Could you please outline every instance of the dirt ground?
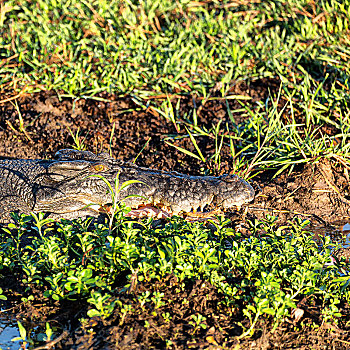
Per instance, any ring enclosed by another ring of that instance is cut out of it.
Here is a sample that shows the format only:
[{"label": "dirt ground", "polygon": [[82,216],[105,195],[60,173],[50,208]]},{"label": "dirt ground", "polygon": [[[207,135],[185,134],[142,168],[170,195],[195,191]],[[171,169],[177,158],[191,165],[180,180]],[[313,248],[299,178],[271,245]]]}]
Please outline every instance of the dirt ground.
[{"label": "dirt ground", "polygon": [[[141,152],[137,159],[136,164],[156,169],[173,170],[193,175],[202,175],[204,170],[216,175],[233,172],[229,146],[225,144],[222,149],[221,169],[216,169],[210,162],[206,163],[206,168],[197,160],[168,145],[163,139],[177,134],[172,121],[166,120],[151,107],[146,110],[137,105],[129,98],[118,99],[113,96],[104,95],[98,96],[111,102],[80,99],[75,102],[70,99],[59,100],[53,93],[42,93],[36,95],[24,97],[17,102],[18,106],[8,103],[0,104],[0,157],[35,158],[52,158],[57,150],[75,145],[71,132],[83,139],[86,149],[97,153],[111,150],[113,156],[125,160],[133,160]],[[285,173],[271,181],[273,173],[264,173],[253,181],[257,194],[255,201],[249,207],[248,211],[259,218],[263,217],[267,212],[278,216],[283,220],[302,214],[307,218],[318,221],[332,222],[350,219],[350,187],[349,175],[332,160],[321,159],[318,163],[302,165],[288,177]],[[201,102],[187,97],[182,97],[180,115],[184,115],[193,109],[195,103],[198,109],[198,124],[210,127],[222,120],[224,124],[230,123],[225,100],[210,101],[201,107]],[[243,83],[235,87],[234,93],[252,97],[251,104],[268,97],[267,85],[272,92],[278,89],[277,81],[260,81],[248,86]],[[214,153],[216,144],[206,137],[198,137],[198,144],[205,157]],[[188,137],[183,139],[175,140],[175,144],[196,153],[193,145]],[[239,103],[230,100],[231,110],[239,108]],[[243,118],[237,113],[234,117],[237,123]],[[180,125],[180,134],[186,134],[185,128]],[[21,133],[20,115],[25,129]],[[325,130],[328,134],[333,130]]]},{"label": "dirt ground", "polygon": [[[269,319],[264,321],[252,339],[225,343],[224,339],[231,335],[239,335],[242,329],[238,324],[242,317],[240,310],[226,310],[220,303],[221,295],[208,282],[200,281],[185,286],[185,291],[176,294],[177,280],[171,275],[166,280],[153,284],[141,283],[136,294],[148,289],[161,291],[173,299],[171,304],[167,304],[162,311],[172,313],[172,321],[165,323],[155,316],[151,316],[150,310],[136,310],[137,317],[127,318],[120,322],[120,315],[116,314],[107,322],[92,318],[83,328],[76,329],[77,319],[81,316],[75,306],[56,304],[49,307],[39,304],[29,309],[23,307],[17,310],[19,317],[30,320],[33,315],[40,315],[42,321],[56,319],[63,325],[69,324],[69,332],[55,345],[57,349],[86,348],[96,349],[107,348],[130,349],[164,348],[185,349],[189,348],[218,349],[222,347],[239,349],[238,345],[251,349],[308,349],[349,348],[347,325],[334,326],[322,325],[319,315],[310,305],[305,317],[303,327],[287,320],[272,333]],[[71,147],[74,141],[69,129],[75,134],[79,131],[87,150],[98,152],[111,150],[114,157],[132,161],[139,153],[136,164],[153,168],[177,171],[198,176],[205,169],[215,174],[228,173],[232,170],[229,147],[224,145],[222,155],[222,166],[220,170],[214,168],[202,169],[200,162],[178,151],[164,142],[165,137],[174,135],[176,131],[171,121],[167,121],[152,108],[143,109],[130,98],[117,98],[106,95],[99,96],[109,102],[83,99],[74,102],[70,99],[59,100],[54,93],[42,93],[17,99],[18,106],[9,102],[0,104],[0,157],[33,158],[53,157],[57,150]],[[301,166],[289,176],[285,173],[271,181],[273,173],[265,173],[251,181],[257,192],[256,200],[248,206],[247,215],[251,217],[263,218],[267,213],[279,216],[282,222],[296,216],[307,218],[316,223],[326,225],[334,221],[350,219],[349,176],[331,160],[321,159],[318,163]],[[208,101],[198,112],[199,125],[211,126],[221,120],[229,122],[225,100]],[[234,92],[252,97],[252,102],[266,98],[269,92],[263,80],[247,87],[244,83],[237,85]],[[206,327],[195,331],[189,326],[188,307],[197,310],[206,316]],[[204,156],[212,154],[216,144],[202,136],[197,140]],[[180,115],[190,111],[195,102],[198,108],[201,102],[183,96]],[[194,148],[189,138],[176,140],[175,144],[193,152]],[[320,323],[320,327],[316,333],[312,327],[312,321]],[[278,89],[278,84],[270,81],[270,89]],[[130,297],[128,302],[136,308],[138,304]],[[241,107],[231,100],[231,109]],[[349,315],[349,311],[345,306],[341,313]],[[25,131],[21,130],[20,117],[22,118]],[[22,286],[14,285],[13,290],[21,290]],[[11,276],[4,274],[7,285]],[[182,304],[184,297],[189,301],[189,305]],[[185,128],[180,126],[181,132],[185,134]],[[238,122],[241,116],[233,115]]]}]

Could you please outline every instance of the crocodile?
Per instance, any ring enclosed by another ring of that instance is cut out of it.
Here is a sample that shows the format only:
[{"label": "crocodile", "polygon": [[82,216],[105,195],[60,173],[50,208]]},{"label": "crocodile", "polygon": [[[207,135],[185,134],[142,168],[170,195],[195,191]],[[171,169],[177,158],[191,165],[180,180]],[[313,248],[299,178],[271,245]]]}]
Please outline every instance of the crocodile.
[{"label": "crocodile", "polygon": [[137,213],[146,210],[148,216],[150,207],[159,210],[151,213],[171,215],[175,214],[195,217],[200,214],[209,206],[215,209],[225,210],[243,205],[254,199],[254,190],[250,184],[236,175],[210,176],[192,176],[170,171],[155,170],[138,166],[132,163],[115,159],[107,153],[94,154],[88,151],[80,151],[72,149],[62,149],[55,154],[55,159],[48,160],[22,159],[6,159],[0,160],[0,223],[12,221],[10,213],[15,212],[28,214],[42,212],[47,213],[49,217],[56,218],[74,219],[80,217],[98,217],[104,213],[109,212],[113,201],[113,197],[108,184],[113,185],[116,178],[122,184],[130,181],[128,186],[114,192],[114,200],[123,201],[131,210],[128,216],[143,216]]}]

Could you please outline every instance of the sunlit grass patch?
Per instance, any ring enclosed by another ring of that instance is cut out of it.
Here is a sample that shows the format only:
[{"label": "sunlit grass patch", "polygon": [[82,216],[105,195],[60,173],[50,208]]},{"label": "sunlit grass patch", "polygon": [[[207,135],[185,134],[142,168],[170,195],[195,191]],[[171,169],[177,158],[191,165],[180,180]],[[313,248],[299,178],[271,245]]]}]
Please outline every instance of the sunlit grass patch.
[{"label": "sunlit grass patch", "polygon": [[[185,1],[148,1],[137,4],[123,1],[93,1],[89,3],[75,0],[62,2],[50,1],[11,1],[2,6],[0,21],[0,45],[3,61],[0,67],[0,86],[5,96],[0,102],[17,98],[20,93],[53,90],[61,97],[101,99],[100,92],[121,96],[129,95],[141,108],[161,116],[172,123],[177,133],[166,140],[171,145],[202,163],[203,173],[209,173],[211,168],[220,173],[224,149],[228,147],[232,160],[232,170],[248,178],[267,169],[275,169],[277,175],[284,170],[292,170],[298,164],[316,161],[320,157],[341,157],[347,165],[349,161],[349,79],[350,69],[348,1],[331,1],[312,4],[298,0],[261,2],[210,1],[201,3]],[[240,108],[231,111],[228,105],[226,120],[204,129],[197,117],[209,101],[239,102]],[[269,99],[252,102],[250,96],[233,93],[235,85],[244,81],[247,85],[263,78],[266,86],[271,81],[280,83],[280,92],[270,91]],[[214,152],[207,155],[196,140],[202,136],[213,143]],[[192,111],[184,113],[181,107],[183,96],[190,96],[196,103]],[[193,147],[185,148],[172,141],[179,137],[188,137]],[[246,120],[236,124],[233,113],[240,113]],[[19,110],[19,132],[26,130]]]},{"label": "sunlit grass patch", "polygon": [[53,90],[64,96],[83,96],[92,97],[102,91],[120,94],[132,92],[144,97],[168,93],[195,93],[205,96],[215,84],[220,83],[222,95],[227,93],[233,81],[273,76],[280,76],[287,81],[294,72],[300,79],[307,73],[317,80],[327,72],[345,86],[349,72],[349,52],[347,48],[349,41],[349,2],[333,0],[312,5],[298,0],[283,2],[244,2],[216,1],[199,3],[186,1],[148,1],[137,3],[122,1],[96,1],[88,2],[75,0],[71,1],[9,1],[1,8],[0,29],[3,34],[0,38],[1,55],[4,59],[0,70],[1,86],[8,91],[25,92],[44,90]]},{"label": "sunlit grass patch", "polygon": [[[350,167],[350,145],[349,141],[350,129],[348,97],[338,97],[341,92],[333,84],[328,92],[322,90],[323,82],[315,83],[306,76],[299,86],[281,85],[277,95],[270,95],[264,103],[260,102],[254,105],[248,101],[237,99],[241,106],[239,110],[242,121],[236,122],[234,115],[238,110],[231,110],[226,98],[227,112],[225,118],[209,127],[194,122],[196,111],[194,107],[192,118],[178,118],[177,128],[182,131],[177,135],[170,135],[163,140],[179,151],[199,160],[208,167],[220,169],[222,156],[230,155],[232,164],[232,171],[240,173],[242,177],[250,178],[266,170],[274,170],[275,177],[285,170],[292,171],[296,165],[316,162],[322,158],[327,158],[345,167]],[[212,153],[205,154],[198,146],[198,138],[205,139],[207,143],[212,145]],[[176,145],[176,140],[188,138],[192,144],[191,150]]]}]

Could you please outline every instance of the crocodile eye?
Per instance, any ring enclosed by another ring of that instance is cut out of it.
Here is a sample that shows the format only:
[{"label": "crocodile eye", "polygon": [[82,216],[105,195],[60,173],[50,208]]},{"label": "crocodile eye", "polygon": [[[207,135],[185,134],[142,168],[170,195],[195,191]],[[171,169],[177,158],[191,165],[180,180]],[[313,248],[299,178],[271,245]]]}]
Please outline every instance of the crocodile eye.
[{"label": "crocodile eye", "polygon": [[101,164],[96,164],[93,166],[93,170],[97,172],[101,172],[107,169],[107,167],[105,165]]}]

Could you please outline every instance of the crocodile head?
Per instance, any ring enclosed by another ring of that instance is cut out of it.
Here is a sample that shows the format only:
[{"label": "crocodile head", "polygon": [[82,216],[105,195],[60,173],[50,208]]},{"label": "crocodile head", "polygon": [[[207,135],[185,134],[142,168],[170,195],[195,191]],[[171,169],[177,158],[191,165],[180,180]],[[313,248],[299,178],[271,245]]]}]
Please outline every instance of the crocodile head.
[{"label": "crocodile head", "polygon": [[[48,161],[45,174],[39,175],[45,177],[37,182],[41,184],[36,194],[36,198],[35,211],[42,211],[57,214],[69,213],[87,209],[90,211],[98,211],[101,206],[112,201],[111,191],[109,190],[107,182],[113,186],[113,180],[117,178],[121,168],[116,160],[111,157],[106,153],[102,153],[97,155],[87,151],[79,151],[71,149],[64,149],[56,152],[54,161]],[[101,180],[102,176],[106,181]]]},{"label": "crocodile head", "polygon": [[227,209],[247,203],[254,199],[254,190],[247,182],[235,175],[227,175],[218,177],[208,176],[189,176],[175,172],[159,171],[141,167],[114,159],[106,153],[96,155],[90,152],[65,149],[57,152],[55,161],[49,161],[45,177],[45,184],[37,193],[35,211],[42,211],[54,213],[62,217],[66,213],[72,213],[86,210],[98,212],[113,201],[108,182],[114,190],[114,182],[117,178],[120,186],[130,180],[135,182],[115,193],[115,198],[124,202],[134,210],[149,205],[156,206],[171,214],[187,213],[204,209],[208,204],[213,208]]}]

